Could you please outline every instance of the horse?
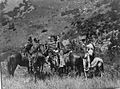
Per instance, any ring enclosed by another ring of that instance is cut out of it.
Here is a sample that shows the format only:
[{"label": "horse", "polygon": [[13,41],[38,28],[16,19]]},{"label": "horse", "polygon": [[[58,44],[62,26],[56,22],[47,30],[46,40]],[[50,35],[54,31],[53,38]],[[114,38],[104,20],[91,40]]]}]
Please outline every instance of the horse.
[{"label": "horse", "polygon": [[57,52],[54,50],[49,48],[45,51],[47,52],[44,52],[44,56],[47,57],[47,60],[50,64],[50,66],[52,73],[53,71],[57,72],[59,64],[59,59],[58,52]]},{"label": "horse", "polygon": [[35,78],[35,83],[36,81],[37,75],[38,73],[42,74],[43,72],[43,68],[45,63],[48,64],[46,60],[45,47],[45,45],[43,44],[39,44],[32,52],[31,60],[33,68],[33,70]]},{"label": "horse", "polygon": [[64,52],[64,60],[65,64],[63,68],[60,69],[62,69],[62,73],[65,72],[68,74],[70,71],[77,71],[77,74],[80,76],[82,72],[84,72],[83,62],[82,57],[82,55],[80,55],[78,56],[77,54],[70,50],[66,50],[68,51]]},{"label": "horse", "polygon": [[61,49],[59,55],[60,62],[59,69],[59,75],[63,74],[64,73],[68,73],[68,69],[70,66],[71,62],[69,61],[69,57],[70,51],[66,50],[68,51]]},{"label": "horse", "polygon": [[48,64],[46,60],[46,58],[43,54],[39,53],[36,53],[32,55],[32,58],[33,70],[35,78],[35,84],[37,80],[36,81],[37,77],[37,74],[41,74],[42,76],[43,72],[43,68],[45,63]]},{"label": "horse", "polygon": [[84,67],[83,66],[83,62],[82,57],[83,59],[83,54],[81,52],[78,56],[76,53],[72,52],[69,54],[69,63],[68,61],[69,65],[67,65],[71,67],[71,70],[73,70],[77,71],[77,73],[80,77],[82,72],[83,74]]},{"label": "horse", "polygon": [[87,70],[84,69],[85,77],[88,78],[86,77],[91,77],[92,78],[94,76],[98,76],[102,77],[102,75],[104,72],[104,68],[103,59],[99,58],[100,57],[95,57],[93,61],[92,60],[91,65],[89,69]]},{"label": "horse", "polygon": [[16,53],[8,57],[7,65],[8,73],[13,76],[14,76],[14,74],[15,70],[18,65],[23,66],[28,68],[28,72],[30,72],[29,69],[29,59],[27,57],[23,57],[21,53],[20,52],[16,52]]}]

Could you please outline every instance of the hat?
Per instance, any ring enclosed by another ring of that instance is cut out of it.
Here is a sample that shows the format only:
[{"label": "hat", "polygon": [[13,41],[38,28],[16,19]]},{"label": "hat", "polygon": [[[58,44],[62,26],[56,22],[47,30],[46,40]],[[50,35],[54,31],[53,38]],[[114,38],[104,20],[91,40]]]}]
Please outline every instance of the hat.
[{"label": "hat", "polygon": [[32,41],[32,37],[30,36],[28,39],[28,41]]},{"label": "hat", "polygon": [[85,47],[90,48],[94,49],[94,47],[92,43],[89,44]]},{"label": "hat", "polygon": [[36,39],[38,38],[34,38],[34,42],[38,43],[40,41]]}]

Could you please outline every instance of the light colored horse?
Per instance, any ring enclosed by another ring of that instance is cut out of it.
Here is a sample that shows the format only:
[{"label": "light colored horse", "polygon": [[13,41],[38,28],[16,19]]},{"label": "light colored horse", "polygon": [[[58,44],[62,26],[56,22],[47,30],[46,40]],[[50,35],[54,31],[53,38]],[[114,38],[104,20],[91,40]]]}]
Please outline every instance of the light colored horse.
[{"label": "light colored horse", "polygon": [[89,74],[89,71],[93,70],[95,71],[91,73],[96,76],[99,76],[94,74],[98,73],[99,73],[102,78],[102,75],[104,71],[103,59],[99,58],[100,57],[95,57],[93,61],[91,62],[90,67],[91,68],[86,69],[85,62],[86,64],[86,59],[83,59],[84,71],[84,73],[87,80],[87,71]]}]

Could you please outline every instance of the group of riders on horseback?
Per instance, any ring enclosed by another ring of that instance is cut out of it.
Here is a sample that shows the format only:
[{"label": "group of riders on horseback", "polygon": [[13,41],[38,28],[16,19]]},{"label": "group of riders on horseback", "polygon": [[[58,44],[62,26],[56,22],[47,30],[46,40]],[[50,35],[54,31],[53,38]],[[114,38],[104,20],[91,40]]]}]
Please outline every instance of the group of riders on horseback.
[{"label": "group of riders on horseback", "polygon": [[[38,66],[40,71],[41,66],[43,67],[43,66],[45,63],[50,65],[51,69],[54,68],[56,72],[57,70],[58,69],[63,68],[67,66],[68,65],[74,66],[73,65],[75,64],[75,68],[77,63],[78,67],[77,66],[78,71],[84,72],[87,77],[86,73],[91,69],[94,69],[95,71],[99,71],[98,70],[103,72],[104,68],[103,67],[103,60],[101,58],[97,57],[95,57],[95,47],[93,43],[91,43],[87,44],[85,48],[86,48],[85,52],[83,57],[77,56],[75,54],[72,50],[68,49],[65,49],[66,47],[65,48],[60,40],[60,37],[58,36],[53,35],[47,38],[49,38],[49,41],[48,41],[44,43],[40,43],[40,40],[36,38],[33,39],[31,36],[28,38],[28,42],[25,45],[21,54],[23,56],[21,57],[26,57],[26,60],[30,61],[27,63],[29,64],[28,67],[32,69],[29,71],[33,71],[33,68],[37,71]],[[83,71],[79,70],[80,69],[81,69],[79,65],[82,65],[83,67]],[[76,62],[74,63],[74,58]],[[68,62],[68,64],[66,63]],[[41,70],[42,71],[44,69]],[[69,63],[68,61],[69,60]],[[72,67],[71,68],[72,70]]]}]

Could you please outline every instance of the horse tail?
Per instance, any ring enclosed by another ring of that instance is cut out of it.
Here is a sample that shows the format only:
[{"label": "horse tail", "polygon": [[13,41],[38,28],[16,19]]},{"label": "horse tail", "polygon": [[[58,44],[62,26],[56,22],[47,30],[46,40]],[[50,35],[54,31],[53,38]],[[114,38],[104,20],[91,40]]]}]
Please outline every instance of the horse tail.
[{"label": "horse tail", "polygon": [[102,62],[101,68],[101,70],[104,74],[104,64]]}]

